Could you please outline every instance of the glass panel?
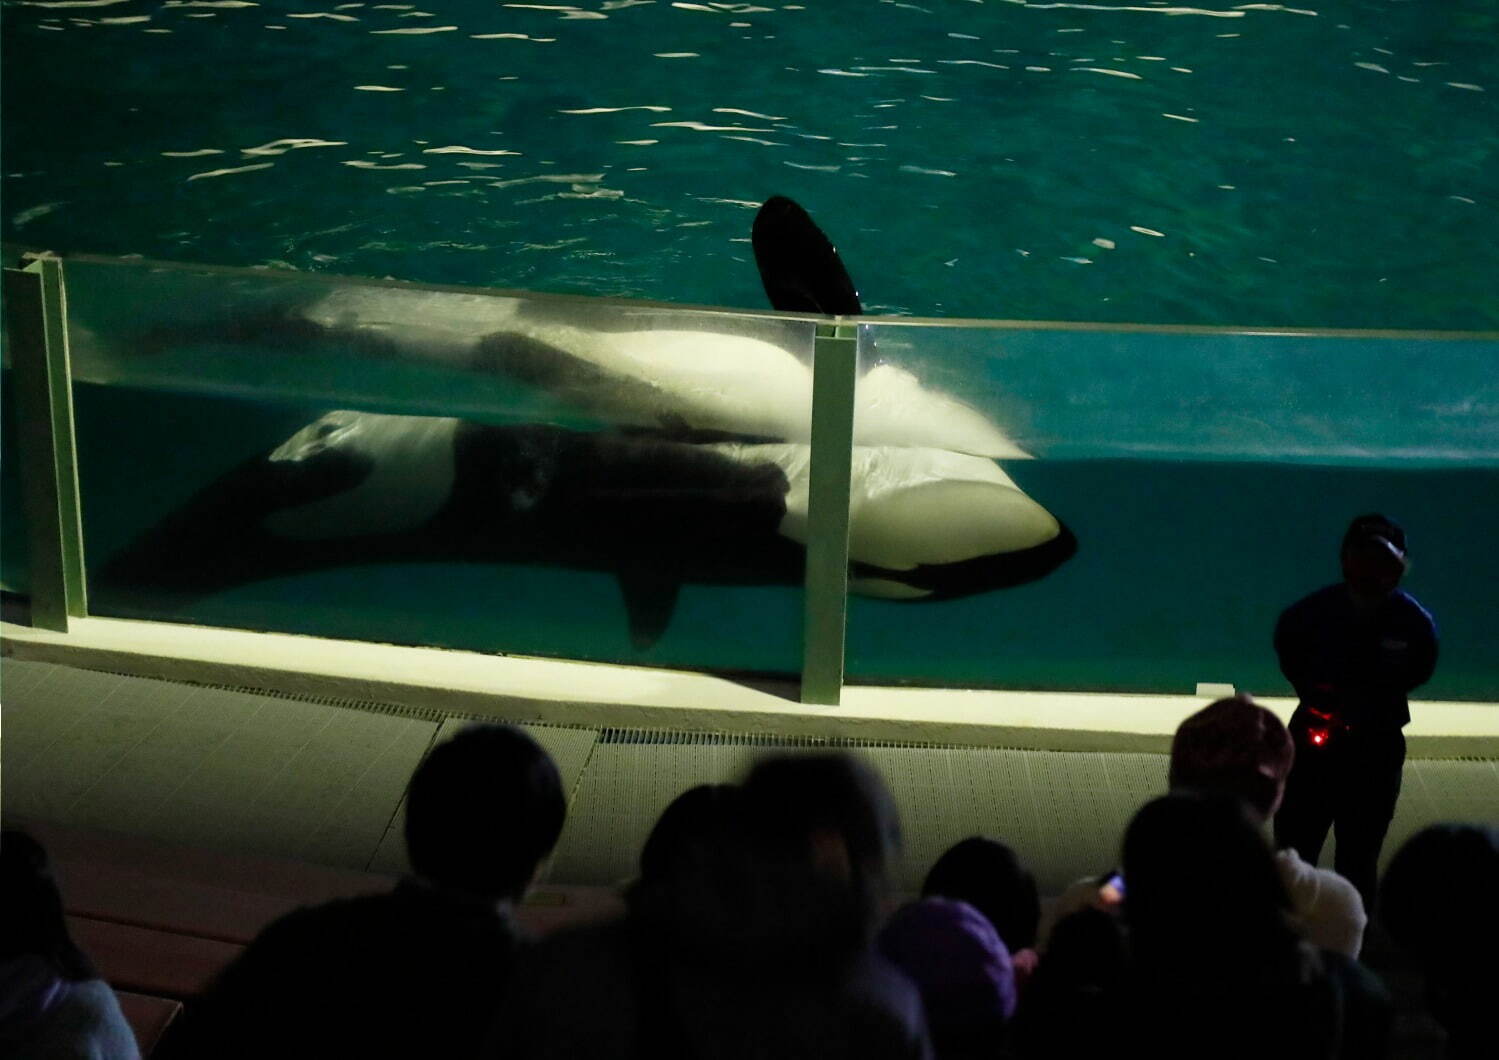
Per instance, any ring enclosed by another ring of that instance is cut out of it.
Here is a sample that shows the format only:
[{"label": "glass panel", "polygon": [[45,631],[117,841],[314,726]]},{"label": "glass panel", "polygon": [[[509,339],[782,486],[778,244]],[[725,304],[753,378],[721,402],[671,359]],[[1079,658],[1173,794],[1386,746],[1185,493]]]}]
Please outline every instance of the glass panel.
[{"label": "glass panel", "polygon": [[802,546],[782,533],[809,431],[812,324],[783,318],[567,300],[545,300],[281,274],[71,261],[67,271],[91,608],[95,613],[470,649],[745,671],[795,672],[800,662]]},{"label": "glass panel", "polygon": [[10,371],[8,363],[0,377],[0,591],[24,595],[30,592],[29,567],[29,541],[24,517],[16,442],[18,433]]},{"label": "glass panel", "polygon": [[[24,596],[30,593],[29,563],[30,543],[25,517],[22,492],[19,451],[17,447],[19,430],[12,380],[10,347],[7,315],[0,304],[0,591]],[[0,259],[13,267],[21,265],[21,251],[5,244],[0,250]]]},{"label": "glass panel", "polygon": [[[863,429],[859,438],[926,448],[904,503],[865,523],[891,535],[907,528],[909,552],[854,571],[847,672],[850,680],[944,685],[1190,692],[1199,681],[1224,682],[1267,694],[1288,692],[1269,643],[1279,610],[1338,575],[1338,544],[1351,516],[1378,510],[1406,525],[1415,566],[1405,586],[1434,612],[1443,631],[1443,661],[1423,696],[1491,699],[1499,694],[1499,659],[1491,652],[1491,616],[1499,607],[1499,553],[1490,544],[1499,509],[1499,342],[1492,337],[1347,337],[877,324],[863,328],[868,369],[860,380],[859,409],[907,425]],[[1075,556],[1057,536],[1047,512],[1076,537]],[[966,406],[948,409],[938,392]]]}]

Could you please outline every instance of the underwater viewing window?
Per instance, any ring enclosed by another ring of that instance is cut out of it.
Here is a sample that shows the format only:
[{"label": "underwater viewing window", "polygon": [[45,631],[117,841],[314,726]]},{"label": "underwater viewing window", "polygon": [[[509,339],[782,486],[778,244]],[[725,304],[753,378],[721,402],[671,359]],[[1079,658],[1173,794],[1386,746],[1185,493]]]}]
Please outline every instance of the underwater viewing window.
[{"label": "underwater viewing window", "polygon": [[[826,317],[415,285],[284,272],[70,256],[61,263],[89,614],[507,653],[782,676],[802,672],[808,609],[842,627],[842,611],[803,586],[808,553],[843,556],[842,525],[811,523],[815,497],[839,505],[814,478],[813,459],[848,462],[846,679],[859,683],[1174,692],[1217,681],[1268,694],[1284,689],[1268,641],[1280,608],[1337,575],[1336,544],[1351,515],[1382,510],[1407,526],[1415,568],[1409,583],[1443,625],[1443,663],[1427,692],[1438,699],[1499,697],[1490,617],[1499,611],[1499,560],[1488,543],[1499,509],[1499,336],[1485,333],[1319,332]],[[17,466],[52,462],[16,434],[13,367],[4,392],[4,588],[35,595],[36,559],[25,550]],[[843,400],[844,434],[813,429],[817,351],[832,355],[836,324],[857,324],[857,356],[826,374],[847,398],[819,398],[825,428]]]},{"label": "underwater viewing window", "polygon": [[1437,698],[1491,698],[1499,688],[1499,663],[1490,649],[1499,569],[1486,529],[1499,515],[1499,346],[1493,334],[1252,330],[884,320],[861,327],[865,361],[896,363],[1000,428],[1013,455],[997,461],[1019,492],[1011,509],[1043,508],[1076,539],[1076,553],[1054,567],[1018,564],[1004,589],[965,594],[900,612],[886,603],[856,596],[850,602],[847,674],[860,682],[1123,691],[1182,691],[1206,681],[1273,695],[1287,688],[1269,644],[1279,610],[1312,589],[1338,580],[1337,546],[1350,517],[1382,510],[1406,525],[1418,564],[1408,583],[1442,625],[1443,661],[1425,693]]}]

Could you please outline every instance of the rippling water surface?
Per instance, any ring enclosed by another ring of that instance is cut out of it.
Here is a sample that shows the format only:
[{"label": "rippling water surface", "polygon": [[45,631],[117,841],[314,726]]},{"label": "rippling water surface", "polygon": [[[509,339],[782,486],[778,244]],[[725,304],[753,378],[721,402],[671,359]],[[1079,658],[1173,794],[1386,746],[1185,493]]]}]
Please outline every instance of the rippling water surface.
[{"label": "rippling water surface", "polygon": [[1239,324],[1499,328],[1499,18],[1495,0],[1299,0],[1303,4],[1025,3],[1020,0],[827,0],[774,4],[586,0],[577,4],[436,0],[421,5],[230,0],[12,0],[4,6],[4,236],[59,249],[745,306],[764,304],[747,242],[754,204],[775,192],[801,199],[837,240],[873,311],[931,315]]}]

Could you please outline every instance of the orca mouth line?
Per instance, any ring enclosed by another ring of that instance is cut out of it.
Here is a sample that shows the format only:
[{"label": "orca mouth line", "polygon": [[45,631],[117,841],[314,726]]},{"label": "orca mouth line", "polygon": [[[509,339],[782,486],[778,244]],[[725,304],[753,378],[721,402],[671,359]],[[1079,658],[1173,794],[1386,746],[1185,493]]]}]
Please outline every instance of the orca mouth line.
[{"label": "orca mouth line", "polygon": [[1078,539],[1067,525],[1059,522],[1058,534],[1042,543],[1012,552],[987,555],[943,565],[920,565],[911,570],[894,571],[867,564],[850,563],[850,576],[891,580],[926,590],[925,594],[913,598],[908,602],[927,603],[955,599],[990,591],[1017,587],[1043,579],[1075,556],[1079,547]]}]

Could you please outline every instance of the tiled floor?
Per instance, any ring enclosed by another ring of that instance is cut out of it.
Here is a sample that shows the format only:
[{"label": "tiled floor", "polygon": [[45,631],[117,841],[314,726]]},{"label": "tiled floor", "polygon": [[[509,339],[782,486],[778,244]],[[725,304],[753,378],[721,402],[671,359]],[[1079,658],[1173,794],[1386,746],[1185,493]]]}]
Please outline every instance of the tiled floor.
[{"label": "tiled floor", "polygon": [[140,835],[177,843],[278,855],[343,867],[364,868],[387,828],[408,778],[438,730],[436,722],[239,692],[76,670],[49,664],[6,660],[0,668],[0,698],[3,702],[3,777],[6,812],[42,820]]},{"label": "tiled floor", "polygon": [[698,784],[734,781],[745,772],[756,750],[745,744],[714,741],[667,745],[639,743],[598,743],[578,788],[564,833],[555,855],[551,879],[558,882],[586,879],[600,884],[628,878],[636,869],[636,858],[654,822],[664,808],[680,793]]},{"label": "tiled floor", "polygon": [[[0,665],[4,807],[7,814],[200,846],[393,873],[405,868],[400,833],[402,799],[408,777],[429,746],[467,724],[460,719],[434,720],[5,659]],[[933,747],[864,747],[860,752],[886,777],[900,809],[908,849],[897,880],[907,890],[918,886],[926,868],[948,844],[973,833],[989,834],[1012,844],[1049,892],[1114,863],[1123,829],[1138,806],[1165,789],[1164,755]],[[570,817],[546,878],[559,883],[608,883],[628,876],[652,823],[672,797],[694,784],[735,780],[773,740],[683,734],[649,736],[617,730],[527,726],[555,758],[572,798]],[[1428,821],[1455,819],[1499,820],[1499,773],[1492,761],[1411,760],[1387,852]],[[1322,862],[1332,863],[1331,840]]]}]

